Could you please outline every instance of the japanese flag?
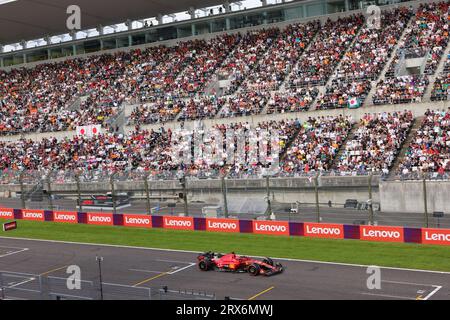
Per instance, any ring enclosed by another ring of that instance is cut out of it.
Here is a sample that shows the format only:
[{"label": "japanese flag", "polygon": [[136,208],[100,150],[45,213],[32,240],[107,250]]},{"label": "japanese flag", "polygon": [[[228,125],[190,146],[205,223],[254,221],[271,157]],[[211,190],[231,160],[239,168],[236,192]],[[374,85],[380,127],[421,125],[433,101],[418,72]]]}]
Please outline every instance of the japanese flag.
[{"label": "japanese flag", "polygon": [[87,126],[77,126],[76,131],[77,135],[80,136],[84,136],[91,137],[96,135],[101,134],[101,125],[91,125]]}]

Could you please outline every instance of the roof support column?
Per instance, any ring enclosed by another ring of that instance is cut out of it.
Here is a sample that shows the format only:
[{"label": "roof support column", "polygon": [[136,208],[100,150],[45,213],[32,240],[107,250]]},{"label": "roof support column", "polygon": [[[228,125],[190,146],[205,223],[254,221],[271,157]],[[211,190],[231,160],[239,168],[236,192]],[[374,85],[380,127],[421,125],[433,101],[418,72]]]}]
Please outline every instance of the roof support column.
[{"label": "roof support column", "polygon": [[163,24],[163,17],[161,13],[160,12],[157,16],[157,20],[158,24],[159,25]]}]

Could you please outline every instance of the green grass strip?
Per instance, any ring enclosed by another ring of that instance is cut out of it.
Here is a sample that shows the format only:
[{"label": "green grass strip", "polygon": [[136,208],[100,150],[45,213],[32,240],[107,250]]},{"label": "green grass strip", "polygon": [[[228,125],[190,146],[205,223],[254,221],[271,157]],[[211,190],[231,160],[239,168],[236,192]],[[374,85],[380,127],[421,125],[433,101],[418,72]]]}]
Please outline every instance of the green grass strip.
[{"label": "green grass strip", "polygon": [[191,250],[200,252],[207,251],[229,252],[234,251],[241,254],[278,257],[370,265],[420,269],[442,271],[450,271],[450,247],[418,244],[370,242],[355,240],[340,240],[318,239],[302,237],[270,236],[238,233],[234,234],[199,231],[183,231],[162,229],[158,228],[152,229],[100,226],[77,224],[50,223],[19,220],[17,230],[0,233],[1,236],[91,243],[146,247],[168,249]]}]

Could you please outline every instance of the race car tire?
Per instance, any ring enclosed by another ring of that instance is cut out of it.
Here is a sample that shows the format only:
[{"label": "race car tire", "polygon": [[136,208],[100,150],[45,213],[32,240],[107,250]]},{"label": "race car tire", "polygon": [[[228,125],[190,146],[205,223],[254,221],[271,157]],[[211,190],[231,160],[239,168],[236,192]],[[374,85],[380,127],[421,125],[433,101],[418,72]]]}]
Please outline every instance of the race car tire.
[{"label": "race car tire", "polygon": [[274,263],[272,259],[268,257],[267,256],[264,260],[263,258],[263,262],[269,265],[274,266]]},{"label": "race car tire", "polygon": [[198,265],[199,269],[203,271],[207,271],[209,270],[211,266],[210,262],[206,260],[203,260],[198,263]]},{"label": "race car tire", "polygon": [[248,273],[251,275],[256,276],[260,273],[260,266],[256,264],[251,264],[253,265],[250,265],[248,269]]}]

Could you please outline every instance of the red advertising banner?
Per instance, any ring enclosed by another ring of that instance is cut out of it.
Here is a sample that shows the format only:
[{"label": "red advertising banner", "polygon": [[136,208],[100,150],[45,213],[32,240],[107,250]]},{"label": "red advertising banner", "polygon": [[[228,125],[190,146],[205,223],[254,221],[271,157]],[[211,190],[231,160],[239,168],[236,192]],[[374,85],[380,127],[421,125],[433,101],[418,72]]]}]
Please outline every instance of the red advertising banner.
[{"label": "red advertising banner", "polygon": [[147,215],[131,214],[123,214],[123,226],[132,227],[141,227],[152,228],[152,221],[151,216]]},{"label": "red advertising banner", "polygon": [[5,223],[3,225],[3,230],[4,232],[12,230],[17,229],[17,222],[15,221],[11,222]]},{"label": "red advertising banner", "polygon": [[340,239],[344,239],[344,229],[343,225],[339,224],[312,223],[304,223],[304,236],[311,237],[319,238]]},{"label": "red advertising banner", "polygon": [[260,234],[281,235],[289,235],[289,223],[285,221],[263,221],[253,220],[253,233]]},{"label": "red advertising banner", "polygon": [[377,226],[360,226],[360,240],[378,241],[387,242],[404,242],[404,229],[401,227]]},{"label": "red advertising banner", "polygon": [[43,221],[45,220],[44,210],[28,209],[22,209],[22,219],[24,220]]},{"label": "red advertising banner", "polygon": [[113,225],[113,214],[111,213],[107,214],[103,213],[87,213],[87,224],[100,225]]},{"label": "red advertising banner", "polygon": [[233,219],[225,219],[207,218],[206,221],[206,229],[207,231],[220,232],[240,232],[239,224],[239,220]]},{"label": "red advertising banner", "polygon": [[76,212],[55,211],[54,211],[53,214],[53,221],[55,222],[70,223],[74,223],[74,224],[78,223],[78,213]]},{"label": "red advertising banner", "polygon": [[447,245],[450,245],[450,230],[448,229],[423,228],[422,229],[422,243],[425,244]]},{"label": "red advertising banner", "polygon": [[163,219],[163,227],[168,229],[189,230],[194,230],[194,225],[193,218],[191,217],[178,217],[164,216]]},{"label": "red advertising banner", "polygon": [[0,208],[0,219],[13,219],[14,217],[14,209],[8,208]]}]

